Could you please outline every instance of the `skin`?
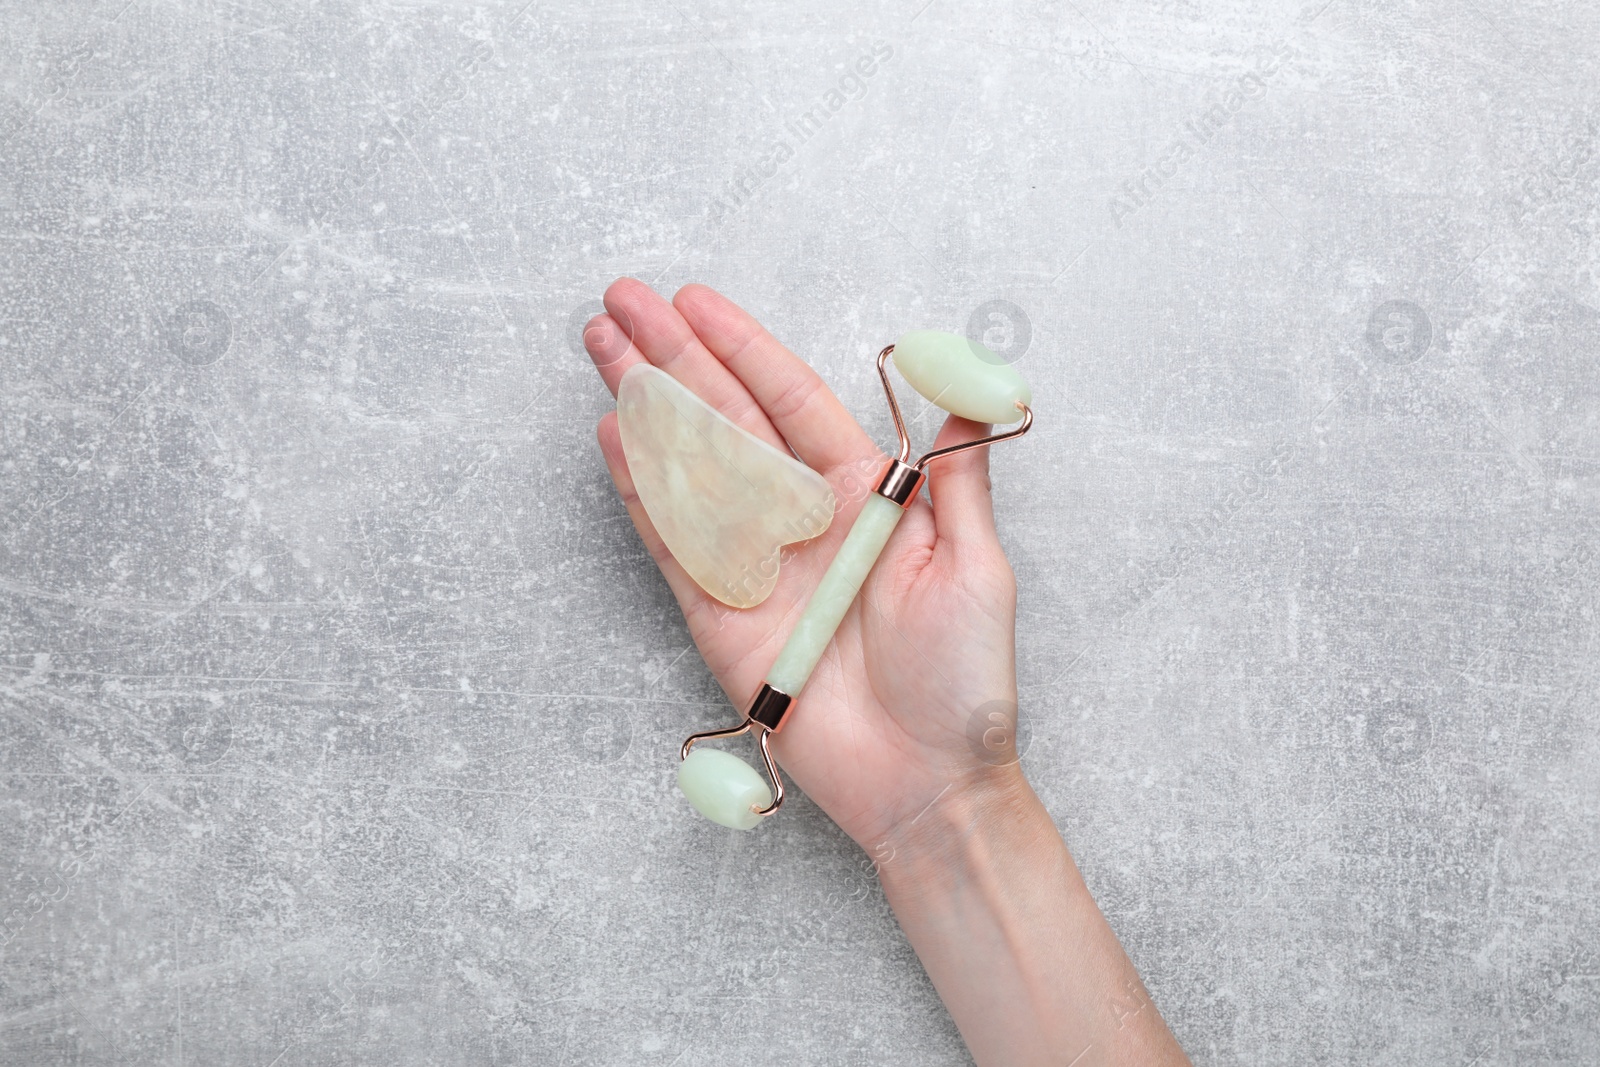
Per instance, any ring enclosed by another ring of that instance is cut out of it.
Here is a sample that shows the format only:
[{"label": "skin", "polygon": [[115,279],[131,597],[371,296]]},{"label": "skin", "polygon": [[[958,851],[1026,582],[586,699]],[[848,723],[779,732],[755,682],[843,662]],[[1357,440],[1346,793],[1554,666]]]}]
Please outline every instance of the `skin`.
[{"label": "skin", "polygon": [[[986,447],[932,464],[927,495],[912,503],[771,748],[787,776],[873,858],[888,899],[979,1065],[1186,1064],[1186,1060],[1091,897],[1051,819],[1004,748],[1010,732],[988,714],[1015,707],[1015,580],[995,533]],[[825,535],[790,548],[774,594],[755,608],[733,611],[704,593],[671,557],[638,502],[612,412],[598,424],[600,447],[635,527],[674,592],[699,651],[735,707],[744,707],[757,688],[888,459],[815,373],[730,300],[701,284],[683,287],[670,303],[638,280],[623,278],[607,288],[604,313],[586,325],[584,343],[613,396],[626,369],[645,360],[663,369],[750,432],[792,453],[829,480],[842,506]],[[978,439],[990,428],[950,415],[933,448]]]}]

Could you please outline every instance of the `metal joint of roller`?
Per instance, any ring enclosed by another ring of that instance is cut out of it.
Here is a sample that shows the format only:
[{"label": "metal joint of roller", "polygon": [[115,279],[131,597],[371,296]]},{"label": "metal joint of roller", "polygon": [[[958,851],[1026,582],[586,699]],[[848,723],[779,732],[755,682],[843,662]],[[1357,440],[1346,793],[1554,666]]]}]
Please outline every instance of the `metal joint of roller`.
[{"label": "metal joint of roller", "polygon": [[916,496],[926,478],[925,472],[916,466],[897,459],[891,459],[878,485],[874,491],[902,508],[908,508]]},{"label": "metal joint of roller", "polygon": [[794,702],[793,696],[776,689],[768,683],[764,682],[745,713],[746,720],[770,732],[777,732]]}]

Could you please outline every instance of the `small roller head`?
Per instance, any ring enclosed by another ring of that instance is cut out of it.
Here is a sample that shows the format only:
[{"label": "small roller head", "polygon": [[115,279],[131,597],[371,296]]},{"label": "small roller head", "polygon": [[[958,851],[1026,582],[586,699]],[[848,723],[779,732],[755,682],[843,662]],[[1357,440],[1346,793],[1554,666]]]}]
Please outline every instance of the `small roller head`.
[{"label": "small roller head", "polygon": [[750,830],[764,821],[759,813],[773,804],[773,793],[768,784],[750,764],[728,752],[697,746],[681,761],[677,776],[680,789],[696,810],[712,821],[734,829]]},{"label": "small roller head", "polygon": [[904,378],[928,401],[954,414],[982,423],[1010,424],[1024,416],[1019,404],[1031,405],[1031,390],[1018,372],[983,345],[961,335],[931,330],[912,330],[894,342],[893,361]]}]

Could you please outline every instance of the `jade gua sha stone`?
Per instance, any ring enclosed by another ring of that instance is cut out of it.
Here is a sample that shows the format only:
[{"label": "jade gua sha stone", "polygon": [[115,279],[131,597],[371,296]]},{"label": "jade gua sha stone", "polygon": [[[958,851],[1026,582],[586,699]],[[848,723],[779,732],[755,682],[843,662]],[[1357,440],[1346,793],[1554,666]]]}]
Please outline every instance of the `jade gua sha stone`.
[{"label": "jade gua sha stone", "polygon": [[669,551],[695,582],[711,596],[734,608],[750,608],[763,602],[776,587],[782,546],[818,536],[831,524],[835,497],[826,480],[790,455],[742,429],[664,371],[643,362],[626,371],[617,390],[617,408],[621,442],[640,501]]},{"label": "jade gua sha stone", "polygon": [[[738,726],[697,733],[682,743],[678,786],[696,809],[715,823],[748,831],[778,809],[784,798],[783,781],[770,751],[770,736],[780,729],[907,507],[917,499],[929,462],[958,452],[1022,436],[1032,427],[1031,392],[1021,376],[986,347],[959,335],[921,329],[907,333],[878,354],[877,365],[898,436],[898,457],[889,461],[875,490],[867,498],[848,534],[805,607]],[[1022,420],[1019,428],[926,453],[912,464],[910,441],[885,366],[890,355],[903,376],[928,401],[952,413],[978,422],[1007,424]],[[751,765],[724,752],[695,747],[699,741],[733,736],[752,730],[773,788],[769,790]]]}]

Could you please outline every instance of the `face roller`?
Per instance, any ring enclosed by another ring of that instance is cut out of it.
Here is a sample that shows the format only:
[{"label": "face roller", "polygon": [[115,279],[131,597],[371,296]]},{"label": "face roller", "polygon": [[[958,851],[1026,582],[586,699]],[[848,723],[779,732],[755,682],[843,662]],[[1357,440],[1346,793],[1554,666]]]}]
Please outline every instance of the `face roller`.
[{"label": "face roller", "polygon": [[[681,790],[699,812],[718,824],[748,830],[779,809],[784,799],[784,783],[770,751],[770,736],[780,729],[907,506],[917,497],[930,462],[955,453],[1021,436],[1032,426],[1031,394],[1021,375],[986,348],[960,335],[924,330],[907,333],[879,353],[876,361],[898,437],[898,454],[888,464],[765,679],[738,726],[691,735],[681,746],[678,780]],[[991,425],[1021,422],[1017,429],[927,453],[911,463],[911,445],[886,367],[891,355],[902,376],[929,402],[955,415]],[[695,746],[701,741],[735,736],[753,730],[771,786],[748,763],[725,752]]]}]

